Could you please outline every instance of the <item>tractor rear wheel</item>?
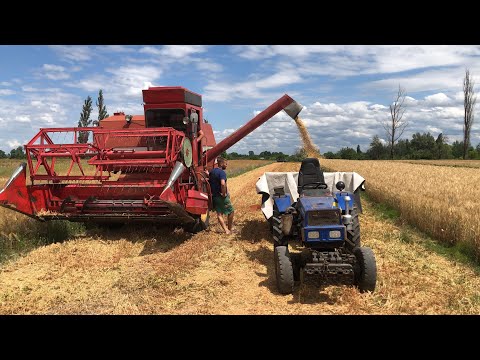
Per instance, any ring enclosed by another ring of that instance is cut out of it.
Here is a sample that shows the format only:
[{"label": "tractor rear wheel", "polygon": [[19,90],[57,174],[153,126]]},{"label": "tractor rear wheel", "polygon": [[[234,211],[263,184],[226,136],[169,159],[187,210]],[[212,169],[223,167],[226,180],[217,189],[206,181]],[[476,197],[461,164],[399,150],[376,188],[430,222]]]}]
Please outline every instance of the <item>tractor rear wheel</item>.
[{"label": "tractor rear wheel", "polygon": [[282,225],[281,214],[275,211],[273,217],[272,215],[271,221],[272,227],[271,225],[274,242],[274,247],[281,246],[286,246],[286,240],[284,240],[284,235],[282,229]]},{"label": "tractor rear wheel", "polygon": [[359,247],[354,249],[354,254],[356,258],[356,263],[354,273],[354,285],[356,285],[362,293],[369,291],[373,292],[375,290],[377,274],[376,263],[375,257],[373,252],[371,248],[367,247]]},{"label": "tractor rear wheel", "polygon": [[347,245],[350,249],[352,252],[355,248],[359,248],[361,246],[360,233],[360,226],[358,214],[356,205],[354,206],[351,212],[352,218],[352,230],[348,231],[347,232],[347,237],[348,241],[346,243]]},{"label": "tractor rear wheel", "polygon": [[293,270],[292,263],[290,259],[290,255],[286,246],[276,246],[274,250],[275,268],[277,287],[281,294],[289,294],[293,293],[294,281],[293,274]]}]

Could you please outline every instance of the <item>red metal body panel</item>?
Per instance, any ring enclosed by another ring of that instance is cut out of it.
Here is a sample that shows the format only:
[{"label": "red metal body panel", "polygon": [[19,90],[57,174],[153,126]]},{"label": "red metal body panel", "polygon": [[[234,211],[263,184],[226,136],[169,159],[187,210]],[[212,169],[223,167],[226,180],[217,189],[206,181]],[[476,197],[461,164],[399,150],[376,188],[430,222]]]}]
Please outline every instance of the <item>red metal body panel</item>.
[{"label": "red metal body panel", "polygon": [[22,213],[30,216],[33,214],[32,203],[26,185],[26,165],[22,164],[15,172],[6,184],[4,188],[0,192],[0,205]]},{"label": "red metal body panel", "polygon": [[188,190],[186,204],[186,210],[191,213],[200,215],[205,214],[208,209],[208,195],[209,194],[194,190]]},{"label": "red metal body panel", "polygon": [[144,102],[146,104],[153,104],[176,103],[185,103],[185,95],[187,92],[195,95],[201,98],[201,95],[193,92],[185,88],[181,87],[151,87],[146,90],[142,90]]}]

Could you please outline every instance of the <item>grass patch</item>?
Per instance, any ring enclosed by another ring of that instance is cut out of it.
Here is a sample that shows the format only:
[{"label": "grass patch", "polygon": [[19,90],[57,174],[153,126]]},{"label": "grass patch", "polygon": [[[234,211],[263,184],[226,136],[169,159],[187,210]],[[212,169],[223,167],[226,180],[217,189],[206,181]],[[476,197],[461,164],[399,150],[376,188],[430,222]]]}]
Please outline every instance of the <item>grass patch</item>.
[{"label": "grass patch", "polygon": [[85,226],[81,223],[74,223],[67,221],[61,221],[39,222],[30,218],[28,224],[23,222],[23,226],[18,229],[8,229],[11,231],[0,231],[0,263],[15,257],[20,256],[36,248],[54,243],[62,242],[66,240],[85,233]]}]

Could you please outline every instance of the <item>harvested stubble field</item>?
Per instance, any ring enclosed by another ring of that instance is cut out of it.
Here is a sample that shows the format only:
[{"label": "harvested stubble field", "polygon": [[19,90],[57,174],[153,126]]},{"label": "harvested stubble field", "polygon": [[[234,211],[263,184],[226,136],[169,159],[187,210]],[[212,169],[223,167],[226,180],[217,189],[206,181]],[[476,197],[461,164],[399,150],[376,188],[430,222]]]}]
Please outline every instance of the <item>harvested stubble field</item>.
[{"label": "harvested stubble field", "polygon": [[272,238],[259,207],[260,196],[255,193],[255,182],[264,171],[298,171],[299,164],[275,163],[254,170],[229,180],[229,187],[236,210],[236,223],[239,233],[228,237],[221,233],[217,221],[213,217],[210,231],[191,236],[178,229],[164,228],[128,227],[117,232],[97,229],[89,230],[67,241],[38,248],[19,258],[3,264],[0,269],[0,313],[5,314],[476,314],[480,313],[480,279],[473,268],[429,251],[424,236],[384,218],[369,202],[364,201],[364,213],[360,218],[363,244],[372,247],[376,254],[378,271],[377,290],[373,293],[361,294],[354,288],[342,286],[321,287],[313,282],[307,282],[292,295],[282,296],[276,290],[274,275]]}]

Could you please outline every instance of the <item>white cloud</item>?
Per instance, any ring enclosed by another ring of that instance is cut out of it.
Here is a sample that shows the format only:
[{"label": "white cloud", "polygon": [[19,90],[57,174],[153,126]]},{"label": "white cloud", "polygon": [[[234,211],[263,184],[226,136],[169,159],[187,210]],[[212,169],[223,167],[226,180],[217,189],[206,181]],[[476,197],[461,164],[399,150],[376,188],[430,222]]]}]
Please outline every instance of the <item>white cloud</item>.
[{"label": "white cloud", "polygon": [[[359,144],[362,151],[366,151],[374,135],[378,134],[384,143],[385,133],[381,123],[389,120],[390,116],[388,107],[363,101],[357,101],[345,103],[325,103],[318,101],[305,107],[300,114],[314,142],[320,149],[322,153],[329,151],[335,152],[344,147],[356,148]],[[409,123],[402,138],[410,138],[415,133],[430,132],[435,138],[441,132],[449,138],[451,142],[455,140],[461,140],[462,129],[463,109],[462,105],[452,106],[431,106],[434,101],[443,101],[446,105],[451,104],[443,96],[439,95],[428,99],[411,101],[412,105],[406,108],[404,119]],[[252,150],[256,153],[266,150],[273,151],[280,151],[291,154],[302,144],[295,123],[282,111],[276,115],[237,144],[227,151],[245,153]],[[478,133],[480,129],[480,124],[474,124],[472,131],[472,142],[476,144]],[[217,134],[222,138],[229,134],[230,130]],[[255,111],[255,116],[261,111]]]},{"label": "white cloud", "polygon": [[451,99],[446,95],[443,93],[435,93],[437,94],[430,95],[425,97],[425,101],[426,105],[433,106],[438,106],[447,105],[451,103],[452,103],[452,99]]},{"label": "white cloud", "polygon": [[18,115],[15,117],[15,121],[20,122],[31,122],[30,117],[29,115]]},{"label": "white cloud", "polygon": [[[224,102],[232,100],[236,98],[245,99],[254,99],[258,100],[268,98],[270,98],[272,94],[261,93],[261,90],[275,88],[303,81],[301,77],[293,70],[284,70],[269,76],[235,83],[230,83],[212,80],[204,87],[204,98],[208,101]],[[281,90],[276,92],[281,95]]]},{"label": "white cloud", "polygon": [[284,71],[265,78],[260,80],[256,81],[255,82],[256,87],[261,89],[266,88],[270,88],[282,86],[290,84],[295,83],[301,82],[302,80],[298,73],[293,70],[287,70],[289,71]]},{"label": "white cloud", "polygon": [[37,89],[31,86],[27,85],[28,86],[23,86],[21,87],[22,91],[26,92],[30,92],[39,91],[39,89]]},{"label": "white cloud", "polygon": [[143,47],[138,51],[141,53],[153,55],[161,55],[162,53],[160,48],[149,46],[145,46],[147,47]]},{"label": "white cloud", "polygon": [[53,80],[62,80],[70,78],[70,76],[66,71],[65,67],[57,65],[51,64],[44,64],[42,68],[41,76]]},{"label": "white cloud", "polygon": [[222,65],[210,60],[206,60],[200,59],[196,64],[197,69],[208,72],[212,72],[215,73],[220,72],[224,69]]},{"label": "white cloud", "polygon": [[99,46],[97,47],[100,51],[116,53],[130,53],[134,51],[136,51],[132,48],[127,46],[121,45],[107,45],[105,46]]},{"label": "white cloud", "polygon": [[15,94],[15,91],[14,91],[10,89],[0,89],[0,96],[6,96]]},{"label": "white cloud", "polygon": [[456,68],[430,70],[410,75],[400,76],[379,80],[373,81],[365,85],[366,89],[373,88],[381,90],[386,90],[398,89],[399,84],[406,89],[407,94],[411,92],[430,91],[428,92],[439,91],[444,93],[447,91],[456,92],[459,90],[463,89],[463,83],[464,71],[463,67],[458,67]]},{"label": "white cloud", "polygon": [[92,50],[89,46],[83,45],[54,45],[50,47],[63,59],[72,62],[84,62],[92,59]]},{"label": "white cloud", "polygon": [[187,57],[190,55],[207,51],[207,46],[203,45],[165,45],[160,51],[159,55],[162,55],[178,59],[180,58]]},{"label": "white cloud", "polygon": [[7,140],[6,143],[7,143],[9,147],[13,149],[18,147],[22,145],[17,139],[13,139],[11,140]]}]

